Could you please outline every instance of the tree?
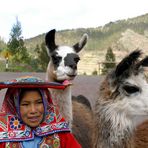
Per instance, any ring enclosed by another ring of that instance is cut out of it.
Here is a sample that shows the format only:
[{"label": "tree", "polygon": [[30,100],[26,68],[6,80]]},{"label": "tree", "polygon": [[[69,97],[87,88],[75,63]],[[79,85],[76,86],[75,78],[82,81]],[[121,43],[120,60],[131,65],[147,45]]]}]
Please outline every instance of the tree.
[{"label": "tree", "polygon": [[29,55],[27,51],[27,48],[25,47],[23,37],[21,36],[22,32],[21,24],[18,19],[19,18],[16,18],[16,22],[12,27],[10,34],[10,38],[8,44],[7,43],[8,48],[12,55],[12,58],[13,62],[17,62],[26,63],[29,61]]},{"label": "tree", "polygon": [[107,52],[105,56],[105,62],[103,63],[102,74],[106,74],[108,71],[114,67],[115,67],[116,63],[115,65],[115,56],[113,52],[111,47],[110,46],[107,50]]},{"label": "tree", "polygon": [[21,37],[22,31],[21,24],[17,17],[16,18],[16,24],[13,24],[13,27],[12,27],[10,35],[12,39],[17,39],[18,41]]},{"label": "tree", "polygon": [[19,45],[17,49],[17,53],[14,55],[13,56],[13,61],[18,62],[25,63],[29,63],[30,61],[30,57],[28,51],[27,53],[27,49],[24,45],[24,43],[23,39],[20,39],[19,41]]},{"label": "tree", "polygon": [[45,71],[49,62],[49,55],[48,57],[46,46],[44,41],[39,48],[39,45],[36,45],[35,51],[37,54],[37,58],[39,66],[43,72],[44,71]]},{"label": "tree", "polygon": [[3,39],[3,37],[2,39],[0,35],[0,51],[4,50],[6,48],[6,44]]},{"label": "tree", "polygon": [[18,51],[19,44],[19,40],[22,38],[21,35],[22,31],[21,26],[21,24],[18,20],[18,18],[16,18],[16,22],[17,23],[13,24],[10,34],[10,38],[8,42],[8,47],[10,51],[13,55],[17,53]]}]

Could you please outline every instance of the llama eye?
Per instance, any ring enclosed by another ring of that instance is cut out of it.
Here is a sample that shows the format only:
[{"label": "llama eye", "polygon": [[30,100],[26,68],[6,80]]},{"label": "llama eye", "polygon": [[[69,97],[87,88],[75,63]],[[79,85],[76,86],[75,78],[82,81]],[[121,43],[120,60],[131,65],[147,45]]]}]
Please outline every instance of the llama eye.
[{"label": "llama eye", "polygon": [[129,95],[140,91],[140,89],[136,86],[124,85],[126,86],[123,86],[124,91]]},{"label": "llama eye", "polygon": [[73,60],[77,63],[78,63],[80,59],[79,57],[78,57]]},{"label": "llama eye", "polygon": [[52,58],[53,64],[57,65],[56,64],[60,63],[60,62],[62,59],[63,58],[55,55],[52,55]]}]

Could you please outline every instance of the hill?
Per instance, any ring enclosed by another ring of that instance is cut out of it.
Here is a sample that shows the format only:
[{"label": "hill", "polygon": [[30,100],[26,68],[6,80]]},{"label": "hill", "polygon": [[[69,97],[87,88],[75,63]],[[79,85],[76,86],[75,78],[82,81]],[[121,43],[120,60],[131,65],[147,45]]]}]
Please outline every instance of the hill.
[{"label": "hill", "polygon": [[[117,62],[130,51],[136,49],[136,48],[140,48],[146,51],[148,50],[148,14],[147,14],[133,18],[129,18],[125,20],[119,20],[115,22],[109,22],[108,24],[94,28],[83,28],[68,30],[62,30],[57,32],[56,37],[56,42],[60,45],[65,45],[63,44],[72,45],[80,39],[83,33],[88,33],[89,37],[88,43],[85,48],[86,49],[81,52],[81,59],[82,59],[79,64],[79,73],[82,74],[86,73],[87,74],[92,74],[93,71],[98,70],[98,62],[104,61],[105,54],[108,47],[111,47],[116,55],[116,60]],[[38,43],[39,45],[44,41],[45,33],[42,34],[33,38],[27,39],[25,40],[25,44],[28,49],[33,53],[36,46]],[[87,67],[86,65],[87,62]]]},{"label": "hill", "polygon": [[[138,48],[142,49],[146,54],[148,50],[148,14],[144,14],[144,15],[117,21],[108,23],[103,26],[99,26],[95,28],[81,28],[68,30],[61,30],[57,32],[56,37],[56,43],[60,45],[72,45],[76,43],[81,37],[84,33],[88,34],[89,38],[88,42],[84,50],[80,52],[81,59],[78,66],[79,72],[79,74],[91,74],[95,71],[99,72],[98,70],[101,65],[98,65],[98,62],[102,62],[104,61],[107,48],[110,47],[112,48],[114,53],[116,56],[116,62],[118,62],[127,54],[131,51],[136,49]],[[43,41],[44,43],[45,33],[44,33],[35,37],[27,39],[25,39],[25,45],[27,48],[30,54],[32,54],[34,58],[36,54],[34,50],[38,44],[39,46]],[[7,48],[6,44],[0,36],[0,51]],[[1,63],[3,66],[5,63],[4,59],[2,54],[2,59],[0,59]]]},{"label": "hill", "polygon": [[[102,26],[95,28],[81,28],[77,29],[67,30],[58,31],[57,35],[57,42],[60,44],[68,44],[70,45],[76,42],[80,37],[83,33],[87,33],[89,36],[89,41],[87,45],[86,50],[101,50],[109,46],[110,46],[110,44],[115,42],[115,41],[121,37],[121,33],[128,29],[130,29],[142,35],[147,35],[148,37],[148,14],[144,14],[146,15],[139,16],[134,18],[132,18],[125,20],[120,20],[115,22],[111,22],[103,26]],[[42,34],[33,38],[27,39],[25,41],[27,47],[33,49],[35,48],[36,44],[40,44],[44,41],[45,33]]]}]

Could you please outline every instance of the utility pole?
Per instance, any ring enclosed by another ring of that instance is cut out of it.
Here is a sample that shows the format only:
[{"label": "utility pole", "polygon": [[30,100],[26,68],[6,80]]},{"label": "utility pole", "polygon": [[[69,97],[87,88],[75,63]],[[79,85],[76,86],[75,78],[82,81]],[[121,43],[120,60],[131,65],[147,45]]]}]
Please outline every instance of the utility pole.
[{"label": "utility pole", "polygon": [[6,60],[6,66],[5,64],[6,68],[5,66],[7,72],[8,70],[8,63],[9,59],[7,55]]}]

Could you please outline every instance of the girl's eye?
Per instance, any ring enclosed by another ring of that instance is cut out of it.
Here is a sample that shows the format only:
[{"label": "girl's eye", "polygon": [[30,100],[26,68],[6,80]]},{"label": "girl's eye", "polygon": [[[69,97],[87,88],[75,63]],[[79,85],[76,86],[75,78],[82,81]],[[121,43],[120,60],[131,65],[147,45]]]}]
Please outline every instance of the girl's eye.
[{"label": "girl's eye", "polygon": [[41,101],[36,102],[39,104],[40,104],[44,103]]},{"label": "girl's eye", "polygon": [[42,104],[43,103],[42,99],[40,99],[35,102],[38,104]]},{"label": "girl's eye", "polygon": [[26,103],[22,104],[20,105],[22,106],[28,106],[28,104]]}]

